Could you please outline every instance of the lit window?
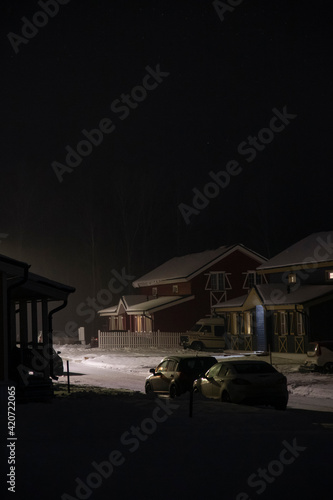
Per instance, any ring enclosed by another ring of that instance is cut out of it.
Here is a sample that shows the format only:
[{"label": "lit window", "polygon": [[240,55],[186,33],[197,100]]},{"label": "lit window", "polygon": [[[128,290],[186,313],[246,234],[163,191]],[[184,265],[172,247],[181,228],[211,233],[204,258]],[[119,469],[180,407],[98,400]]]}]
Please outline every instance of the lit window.
[{"label": "lit window", "polygon": [[172,290],[174,294],[178,294],[178,285],[173,285]]},{"label": "lit window", "polygon": [[333,271],[326,271],[326,279],[329,281],[333,281]]},{"label": "lit window", "polygon": [[157,289],[158,288],[154,287],[152,289],[152,296],[155,297],[157,296]]}]

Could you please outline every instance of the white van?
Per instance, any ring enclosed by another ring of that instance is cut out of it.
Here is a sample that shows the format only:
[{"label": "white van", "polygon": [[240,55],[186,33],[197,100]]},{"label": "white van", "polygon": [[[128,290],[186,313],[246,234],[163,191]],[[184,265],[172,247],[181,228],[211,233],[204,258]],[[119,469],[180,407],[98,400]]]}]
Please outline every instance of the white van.
[{"label": "white van", "polygon": [[309,343],[307,351],[307,359],[302,368],[319,371],[323,371],[327,373],[333,373],[333,341],[315,341]]},{"label": "white van", "polygon": [[224,318],[202,318],[192,328],[183,335],[181,335],[180,340],[181,345],[185,348],[189,348],[197,350],[208,349],[225,349],[225,340],[224,336],[225,330],[225,325]]}]

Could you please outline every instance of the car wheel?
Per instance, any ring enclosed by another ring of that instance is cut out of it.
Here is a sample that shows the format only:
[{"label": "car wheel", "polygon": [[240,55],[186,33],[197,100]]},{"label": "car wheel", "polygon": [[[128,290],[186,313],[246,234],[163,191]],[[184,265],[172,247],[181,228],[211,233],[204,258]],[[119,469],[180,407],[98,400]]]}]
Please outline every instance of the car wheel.
[{"label": "car wheel", "polygon": [[224,402],[231,402],[231,399],[229,394],[225,389],[222,393],[221,397],[221,401]]},{"label": "car wheel", "polygon": [[324,365],[324,373],[333,373],[333,363],[329,362]]},{"label": "car wheel", "polygon": [[192,348],[192,349],[196,350],[201,351],[203,347],[203,344],[200,342],[193,342],[191,346]]},{"label": "car wheel", "polygon": [[175,397],[179,395],[179,392],[175,384],[171,384],[169,390],[169,394],[170,398],[174,399]]},{"label": "car wheel", "polygon": [[145,386],[145,392],[146,394],[150,394],[154,392],[150,383],[148,381]]}]

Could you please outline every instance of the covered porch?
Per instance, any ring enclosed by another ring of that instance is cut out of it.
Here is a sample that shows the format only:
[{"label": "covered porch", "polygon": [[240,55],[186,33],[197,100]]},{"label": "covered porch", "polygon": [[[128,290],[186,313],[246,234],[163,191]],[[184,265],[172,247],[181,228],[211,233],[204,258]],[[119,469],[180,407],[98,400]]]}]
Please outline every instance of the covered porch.
[{"label": "covered porch", "polygon": [[18,397],[27,398],[52,393],[52,380],[57,378],[55,367],[55,354],[53,350],[52,328],[52,322],[54,314],[66,307],[69,294],[73,293],[75,289],[32,273],[28,264],[0,255],[0,294],[1,310],[0,333],[0,382],[3,392],[8,385],[15,385]]},{"label": "covered porch", "polygon": [[312,334],[310,318],[313,304],[329,300],[332,294],[332,287],[328,286],[305,285],[289,290],[282,284],[255,285],[248,294],[218,305],[213,309],[218,316],[224,316],[226,321],[226,341],[230,349],[267,351],[278,352],[305,353]]},{"label": "covered porch", "polygon": [[109,317],[109,330],[114,331],[147,332],[152,332],[155,330],[154,319],[154,314],[159,311],[181,304],[194,298],[194,296],[162,296],[158,297],[138,295],[128,295],[121,297],[117,305],[106,309],[100,310],[98,314],[102,317]]}]

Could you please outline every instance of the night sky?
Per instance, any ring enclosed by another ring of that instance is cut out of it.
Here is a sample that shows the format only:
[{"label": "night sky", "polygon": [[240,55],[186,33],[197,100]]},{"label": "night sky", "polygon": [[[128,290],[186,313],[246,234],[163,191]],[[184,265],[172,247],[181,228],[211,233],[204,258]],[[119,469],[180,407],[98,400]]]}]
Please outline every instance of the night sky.
[{"label": "night sky", "polygon": [[[78,288],[65,312],[57,316],[57,327],[61,329],[69,318],[87,327],[76,311],[78,304],[107,286],[114,270],[137,278],[171,257],[240,242],[267,257],[271,257],[296,241],[314,232],[332,229],[332,18],[328,11],[329,2],[296,0],[251,0],[223,2],[184,0],[173,1],[99,0],[25,1],[4,0],[1,4],[1,28],[2,40],[0,253],[28,262],[32,271]],[[218,190],[211,177],[233,167],[228,184]],[[210,199],[200,197],[205,190],[212,195]],[[183,210],[190,210],[186,222]]]}]

